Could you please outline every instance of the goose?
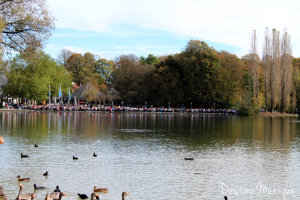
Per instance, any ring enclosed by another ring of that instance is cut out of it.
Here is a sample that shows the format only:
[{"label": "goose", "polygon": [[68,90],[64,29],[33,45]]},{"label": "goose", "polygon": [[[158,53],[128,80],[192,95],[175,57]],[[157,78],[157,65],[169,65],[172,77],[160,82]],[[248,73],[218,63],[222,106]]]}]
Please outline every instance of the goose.
[{"label": "goose", "polygon": [[19,175],[15,178],[18,178],[19,183],[21,181],[28,181],[26,182],[30,181],[30,178],[20,178],[20,175]]},{"label": "goose", "polygon": [[17,197],[16,200],[33,200],[35,197],[35,193],[21,194],[23,189],[23,185],[21,184],[19,184],[20,189]]},{"label": "goose", "polygon": [[45,188],[47,187],[39,186],[39,187],[35,184],[33,185],[35,190],[47,189]]},{"label": "goose", "polygon": [[106,193],[110,190],[107,188],[97,188],[95,185],[94,187],[94,192],[101,192]]},{"label": "goose", "polygon": [[21,154],[21,158],[28,158],[29,156],[22,153]]},{"label": "goose", "polygon": [[[92,193],[91,196],[91,200],[94,200],[99,199],[99,195],[95,193]],[[97,197],[98,197],[98,198],[97,199]]]},{"label": "goose", "polygon": [[122,195],[122,200],[125,200],[125,196],[127,196],[131,194],[127,192],[123,192]]},{"label": "goose", "polygon": [[60,190],[58,185],[57,185],[55,190],[53,191],[56,192],[61,192],[61,190]]},{"label": "goose", "polygon": [[0,199],[4,200],[8,200],[4,192],[2,187],[0,185]]},{"label": "goose", "polygon": [[73,156],[73,160],[78,160],[78,157]]},{"label": "goose", "polygon": [[61,192],[54,192],[46,195],[46,200],[61,200],[62,196],[66,196],[67,195]]},{"label": "goose", "polygon": [[97,156],[94,152],[93,157],[97,157]]},{"label": "goose", "polygon": [[4,144],[4,139],[1,135],[0,138],[0,144]]},{"label": "goose", "polygon": [[82,194],[78,193],[78,196],[82,199],[88,199],[88,196],[86,194]]},{"label": "goose", "polygon": [[35,143],[34,147],[38,147],[37,143],[36,145]]},{"label": "goose", "polygon": [[194,158],[183,158],[186,160],[194,160]]},{"label": "goose", "polygon": [[43,172],[43,176],[48,176],[48,172],[47,170],[44,174]]}]

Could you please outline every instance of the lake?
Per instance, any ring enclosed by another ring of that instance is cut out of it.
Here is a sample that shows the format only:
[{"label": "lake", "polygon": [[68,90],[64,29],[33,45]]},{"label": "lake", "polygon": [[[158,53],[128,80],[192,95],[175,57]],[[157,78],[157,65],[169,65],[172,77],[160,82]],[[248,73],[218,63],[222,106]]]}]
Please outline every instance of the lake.
[{"label": "lake", "polygon": [[[203,199],[222,200],[225,195],[231,200],[264,199],[264,200],[289,199],[300,200],[300,121],[296,118],[275,119],[259,117],[232,116],[212,114],[179,113],[175,114],[161,113],[115,113],[93,112],[49,112],[27,111],[1,111],[0,116],[0,134],[5,138],[5,143],[0,146],[0,183],[9,199],[16,199],[19,188],[16,175],[31,178],[30,182],[24,182],[24,192],[33,192],[33,183],[48,189],[36,191],[36,199],[44,199],[47,192],[53,192],[57,184],[67,196],[62,199],[79,199],[76,193],[85,193],[90,197],[94,186],[109,188],[109,193],[99,195],[101,200],[114,200],[121,199],[121,193],[125,191],[132,194],[125,199],[163,200],[180,199],[199,200]],[[21,153],[28,154],[29,158],[20,158]],[[45,171],[50,172],[48,177],[42,176]],[[77,156],[79,160],[73,160],[72,156]],[[195,158],[187,161],[183,158]],[[93,152],[99,156],[93,157]],[[38,147],[33,146],[38,143]]]}]

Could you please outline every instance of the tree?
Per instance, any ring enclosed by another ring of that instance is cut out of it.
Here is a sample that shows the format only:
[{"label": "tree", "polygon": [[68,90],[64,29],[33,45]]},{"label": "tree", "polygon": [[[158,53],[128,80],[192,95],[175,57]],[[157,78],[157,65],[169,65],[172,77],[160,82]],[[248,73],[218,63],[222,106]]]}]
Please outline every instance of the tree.
[{"label": "tree", "polygon": [[140,58],[140,62],[144,64],[154,65],[159,63],[159,59],[155,56],[153,54],[149,54],[147,58],[144,58],[142,55]]},{"label": "tree", "polygon": [[153,71],[152,67],[148,65],[144,65],[140,63],[138,58],[134,55],[123,55],[116,59],[116,70],[112,72],[112,86],[119,92],[121,97],[126,103],[133,104],[142,104],[149,99],[148,85],[152,83],[146,83],[146,77]]},{"label": "tree", "polygon": [[256,59],[260,57],[258,57],[257,48],[257,43],[256,32],[254,29],[251,43],[251,48],[249,56],[250,56],[249,62],[252,75],[252,92],[253,98],[257,98],[259,93],[259,89],[258,74],[258,61],[260,60]]},{"label": "tree", "polygon": [[272,31],[272,37],[271,39],[268,33],[268,29],[266,27],[266,32],[264,48],[263,55],[263,61],[265,69],[265,90],[266,104],[268,109],[272,110],[278,109],[282,112],[285,112],[290,109],[290,106],[295,104],[295,89],[293,79],[292,53],[290,41],[290,37],[286,31],[282,34],[282,39],[280,39],[280,33],[274,29]]},{"label": "tree", "polygon": [[7,52],[15,51],[19,52],[30,51],[38,49],[42,47],[43,41],[47,39],[50,35],[51,30],[54,28],[53,18],[49,14],[47,10],[45,0],[0,0],[0,17],[3,22],[3,36],[1,44],[3,49]]},{"label": "tree", "polygon": [[34,60],[32,58],[28,60],[21,56],[14,58],[12,62],[10,71],[7,76],[8,81],[6,86],[4,88],[4,92],[6,95],[23,98],[36,100],[39,102],[41,102],[48,99],[48,95],[49,85],[51,86],[51,94],[57,97],[59,89],[59,85],[63,86],[62,87],[62,92],[67,95],[68,89],[71,85],[71,80],[65,69],[61,66],[56,63],[50,56],[42,52],[39,52]]},{"label": "tree", "polygon": [[220,104],[222,102],[225,107],[232,107],[233,105],[237,105],[240,101],[240,96],[242,88],[241,89],[242,83],[242,77],[244,72],[244,68],[243,64],[239,58],[235,55],[223,51],[219,53],[220,61],[220,67],[221,65],[219,80],[219,92],[222,96],[222,98]]},{"label": "tree", "polygon": [[185,93],[185,103],[188,104],[194,100],[194,105],[205,107],[213,107],[215,103],[217,80],[218,82],[219,61],[217,56],[217,52],[212,48],[208,46],[205,42],[196,40],[190,40],[184,50],[180,55],[180,61],[183,65],[183,82]]}]

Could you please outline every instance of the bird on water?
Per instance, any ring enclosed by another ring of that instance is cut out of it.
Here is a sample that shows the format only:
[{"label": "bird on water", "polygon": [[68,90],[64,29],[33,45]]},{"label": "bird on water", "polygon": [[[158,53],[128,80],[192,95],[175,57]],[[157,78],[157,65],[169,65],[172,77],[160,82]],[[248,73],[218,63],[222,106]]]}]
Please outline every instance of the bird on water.
[{"label": "bird on water", "polygon": [[97,188],[95,185],[94,187],[94,192],[101,192],[106,193],[110,190],[107,188]]},{"label": "bird on water", "polygon": [[61,191],[58,185],[57,185],[54,191],[55,192],[61,192]]},{"label": "bird on water", "polygon": [[78,157],[73,156],[73,160],[78,160]]},{"label": "bird on water", "polygon": [[94,152],[93,157],[97,157],[97,156]]},{"label": "bird on water", "polygon": [[123,192],[122,195],[122,200],[125,200],[125,197],[131,194],[127,192]]},{"label": "bird on water", "polygon": [[34,189],[37,190],[46,189],[46,187],[40,186],[38,187],[35,183],[34,185]]},{"label": "bird on water", "polygon": [[21,184],[19,184],[20,189],[17,197],[16,200],[33,200],[35,197],[35,193],[21,194],[23,190],[23,185]]},{"label": "bird on water", "polygon": [[183,158],[186,160],[194,160],[194,158]]},{"label": "bird on water", "polygon": [[29,157],[29,156],[22,153],[21,154],[21,158],[25,158]]},{"label": "bird on water", "polygon": [[43,176],[48,176],[48,172],[47,170],[44,174],[43,172]]},{"label": "bird on water", "polygon": [[82,194],[78,193],[78,196],[82,199],[88,199],[88,196],[86,194]]},{"label": "bird on water", "polygon": [[30,181],[30,178],[21,178],[19,174],[16,178],[18,178],[19,183],[21,181],[25,181],[23,182],[28,181],[26,182]]}]

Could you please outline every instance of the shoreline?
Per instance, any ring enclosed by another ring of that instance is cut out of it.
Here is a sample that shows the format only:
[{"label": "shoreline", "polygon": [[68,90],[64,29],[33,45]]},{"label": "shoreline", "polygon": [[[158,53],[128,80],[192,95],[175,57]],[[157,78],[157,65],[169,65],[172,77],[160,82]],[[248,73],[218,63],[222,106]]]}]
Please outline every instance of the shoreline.
[{"label": "shoreline", "polygon": [[262,112],[258,115],[260,116],[265,117],[277,118],[280,117],[284,118],[287,117],[297,117],[300,115],[296,114],[288,113],[272,112]]}]

